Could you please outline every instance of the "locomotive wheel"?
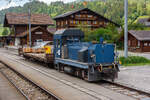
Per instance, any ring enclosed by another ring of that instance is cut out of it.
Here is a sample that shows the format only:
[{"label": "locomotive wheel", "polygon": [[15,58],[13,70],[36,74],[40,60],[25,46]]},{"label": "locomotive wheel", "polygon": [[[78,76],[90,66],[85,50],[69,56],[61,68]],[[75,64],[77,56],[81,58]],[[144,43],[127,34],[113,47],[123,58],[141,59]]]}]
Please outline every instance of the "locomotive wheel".
[{"label": "locomotive wheel", "polygon": [[82,70],[82,78],[87,81],[88,81],[88,79],[87,74],[85,70]]}]

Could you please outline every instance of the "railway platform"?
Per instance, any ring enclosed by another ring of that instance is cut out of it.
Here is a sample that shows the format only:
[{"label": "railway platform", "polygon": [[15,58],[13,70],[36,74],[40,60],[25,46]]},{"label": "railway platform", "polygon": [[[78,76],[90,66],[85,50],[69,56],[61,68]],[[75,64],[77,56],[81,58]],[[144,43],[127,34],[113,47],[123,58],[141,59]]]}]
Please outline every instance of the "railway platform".
[{"label": "railway platform", "polygon": [[150,65],[146,65],[144,66],[137,66],[127,67],[123,67],[119,70],[121,70],[118,76],[118,79],[115,81],[122,84],[127,85],[134,88],[145,91],[149,93],[150,93]]}]

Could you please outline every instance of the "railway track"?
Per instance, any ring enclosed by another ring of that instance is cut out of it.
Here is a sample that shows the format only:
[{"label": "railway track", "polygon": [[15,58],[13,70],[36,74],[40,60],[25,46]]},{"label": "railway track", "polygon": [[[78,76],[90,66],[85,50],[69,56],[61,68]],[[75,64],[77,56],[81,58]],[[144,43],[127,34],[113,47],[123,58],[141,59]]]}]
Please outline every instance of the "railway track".
[{"label": "railway track", "polygon": [[30,100],[26,94],[13,82],[11,80],[2,70],[4,69],[4,67],[0,69],[0,71],[5,78],[18,90],[25,98],[25,99]]},{"label": "railway track", "polygon": [[[113,83],[108,81],[105,81],[101,83],[94,83],[94,84],[103,86],[105,88],[110,89],[114,91],[122,94],[125,95],[129,96],[138,100],[145,100],[150,99],[150,93],[145,92],[140,90],[138,90],[134,88],[123,85],[117,83]],[[97,96],[95,95],[100,95],[100,94],[92,90],[82,87],[83,86],[74,85],[74,83],[61,79],[59,79],[59,78],[52,75],[46,72],[46,70],[39,68],[34,68],[36,67],[27,66],[45,75],[60,81],[61,82],[62,82],[73,87],[74,88],[78,89],[83,92],[87,93],[87,94],[95,97],[95,98],[104,100],[105,99]],[[18,60],[14,60],[17,61],[19,63],[24,64],[22,65],[26,65],[26,64]],[[91,84],[93,84],[92,82]]]},{"label": "railway track", "polygon": [[127,86],[117,83],[108,81],[103,81],[103,83],[100,83],[100,85],[108,89],[110,89],[117,92],[125,95],[130,96],[138,100],[150,100],[150,93],[140,90]]},{"label": "railway track", "polygon": [[35,70],[42,74],[44,74],[44,75],[54,79],[61,82],[62,83],[67,85],[73,88],[85,93],[86,94],[91,96],[95,98],[95,100],[112,100],[107,97],[103,96],[100,94],[96,92],[83,87],[78,85],[66,80],[61,79],[57,77],[47,73],[46,71],[33,67],[22,62],[21,61],[12,59],[12,57],[10,58],[7,57],[7,58],[22,64],[23,65],[27,67]]},{"label": "railway track", "polygon": [[6,65],[5,66],[5,67],[0,69],[0,72],[7,78],[9,82],[13,84],[18,91],[28,100],[62,100],[50,92],[45,89],[41,87],[37,84],[31,80],[29,79],[28,79],[19,73],[17,72],[13,69]]}]

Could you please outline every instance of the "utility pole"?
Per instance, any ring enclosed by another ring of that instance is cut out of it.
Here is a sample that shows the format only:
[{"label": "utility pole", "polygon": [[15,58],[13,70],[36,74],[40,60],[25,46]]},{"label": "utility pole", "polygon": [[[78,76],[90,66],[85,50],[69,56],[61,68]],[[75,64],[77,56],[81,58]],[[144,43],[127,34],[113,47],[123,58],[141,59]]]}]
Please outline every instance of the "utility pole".
[{"label": "utility pole", "polygon": [[31,10],[29,6],[28,16],[29,24],[29,46],[31,47],[32,46],[31,35]]},{"label": "utility pole", "polygon": [[124,14],[125,18],[124,25],[125,23],[124,28],[124,55],[126,59],[128,56],[128,0],[124,0]]}]

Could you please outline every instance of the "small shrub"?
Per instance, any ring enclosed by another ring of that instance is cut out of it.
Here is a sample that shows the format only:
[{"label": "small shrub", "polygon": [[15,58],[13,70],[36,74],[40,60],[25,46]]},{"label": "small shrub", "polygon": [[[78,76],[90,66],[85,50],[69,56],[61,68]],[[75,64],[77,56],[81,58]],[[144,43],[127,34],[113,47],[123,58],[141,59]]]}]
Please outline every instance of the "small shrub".
[{"label": "small shrub", "polygon": [[129,56],[128,58],[122,57],[120,57],[120,62],[121,60],[122,65],[129,65],[134,64],[132,65],[137,64],[146,64],[150,63],[150,59],[149,61],[147,58],[139,56]]}]

